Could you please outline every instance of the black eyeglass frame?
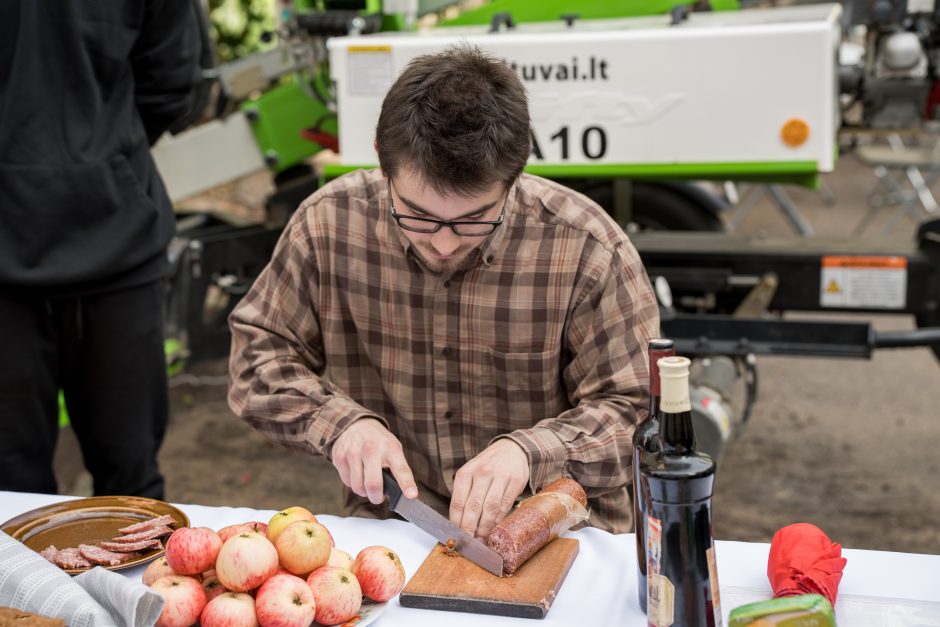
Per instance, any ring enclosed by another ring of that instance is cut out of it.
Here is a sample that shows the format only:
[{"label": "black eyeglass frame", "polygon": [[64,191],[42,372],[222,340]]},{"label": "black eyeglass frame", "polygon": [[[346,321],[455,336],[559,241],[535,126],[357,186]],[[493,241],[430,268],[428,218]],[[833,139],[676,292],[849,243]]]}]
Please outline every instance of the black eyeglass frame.
[{"label": "black eyeglass frame", "polygon": [[[392,182],[389,177],[387,185],[388,200],[392,216],[400,228],[408,231],[425,234],[431,234],[436,233],[444,227],[449,227],[458,237],[483,237],[491,235],[503,222],[508,198],[509,190],[507,189],[503,199],[502,207],[498,219],[491,221],[471,220],[446,221],[433,218],[428,218],[416,216],[403,216],[396,211],[392,195]],[[485,225],[491,227],[489,231],[482,233],[461,233],[459,227],[464,225],[478,227]],[[428,231],[412,227],[402,223],[402,219],[421,222],[430,224]]]}]

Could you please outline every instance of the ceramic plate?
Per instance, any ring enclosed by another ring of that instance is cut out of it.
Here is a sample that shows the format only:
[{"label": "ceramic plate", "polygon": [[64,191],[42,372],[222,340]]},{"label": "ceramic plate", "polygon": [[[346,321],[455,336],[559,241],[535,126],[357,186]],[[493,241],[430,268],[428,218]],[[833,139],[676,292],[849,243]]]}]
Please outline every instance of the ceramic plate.
[{"label": "ceramic plate", "polygon": [[[4,532],[38,552],[53,544],[59,549],[106,541],[120,534],[117,529],[151,518],[169,514],[174,518],[173,529],[189,526],[189,519],[182,511],[163,501],[140,497],[108,496],[65,501],[38,508],[19,515],[3,523],[1,527]],[[162,548],[143,552],[139,557],[115,566],[102,566],[110,570],[124,569],[148,562],[162,555],[166,552]],[[68,574],[76,574],[88,569],[65,569]]]},{"label": "ceramic plate", "polygon": [[386,602],[382,603],[378,603],[369,599],[364,598],[358,614],[348,621],[333,627],[364,627],[377,619],[389,604]]}]

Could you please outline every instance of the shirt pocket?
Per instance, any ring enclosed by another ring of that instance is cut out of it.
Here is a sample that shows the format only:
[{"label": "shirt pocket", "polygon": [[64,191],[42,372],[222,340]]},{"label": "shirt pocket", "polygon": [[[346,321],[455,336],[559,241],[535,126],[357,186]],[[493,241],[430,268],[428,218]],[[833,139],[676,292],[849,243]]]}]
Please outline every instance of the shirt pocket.
[{"label": "shirt pocket", "polygon": [[555,417],[571,407],[562,380],[560,354],[556,349],[537,353],[527,352],[501,352],[489,348],[488,353],[489,364],[486,395],[487,413],[494,418],[496,428],[492,438],[515,430],[530,428],[542,420]]}]

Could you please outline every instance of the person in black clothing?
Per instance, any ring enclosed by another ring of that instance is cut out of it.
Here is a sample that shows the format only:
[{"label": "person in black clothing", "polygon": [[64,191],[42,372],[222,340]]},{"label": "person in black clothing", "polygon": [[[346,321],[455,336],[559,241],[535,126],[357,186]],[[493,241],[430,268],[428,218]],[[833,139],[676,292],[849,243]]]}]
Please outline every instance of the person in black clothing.
[{"label": "person in black clothing", "polygon": [[166,426],[168,409],[162,322],[167,268],[166,247],[176,227],[172,207],[149,152],[151,145],[188,107],[200,47],[191,0],[3,0],[0,4],[0,402],[0,490],[57,492],[52,464],[58,431],[57,393],[60,388],[87,467],[93,476],[95,494],[124,494],[163,498],[164,484],[156,459]]}]

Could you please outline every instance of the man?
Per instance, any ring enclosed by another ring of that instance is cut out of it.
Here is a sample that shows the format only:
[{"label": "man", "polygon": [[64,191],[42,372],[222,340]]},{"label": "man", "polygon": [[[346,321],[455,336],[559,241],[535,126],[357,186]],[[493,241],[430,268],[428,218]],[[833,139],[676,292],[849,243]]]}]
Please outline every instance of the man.
[{"label": "man", "polygon": [[164,483],[156,462],[167,419],[167,397],[162,322],[167,262],[165,248],[176,227],[172,208],[149,153],[150,144],[187,108],[199,51],[190,0],[6,0],[0,4],[0,341],[4,356],[0,363],[0,489],[54,493],[58,488],[52,465],[58,430],[57,392],[61,389],[97,494],[163,497]]},{"label": "man", "polygon": [[469,531],[483,537],[506,515],[527,486],[533,491],[561,475],[570,475],[585,487],[592,507],[591,525],[619,533],[630,530],[630,434],[648,394],[647,340],[658,332],[658,309],[636,251],[616,224],[590,200],[554,183],[521,173],[530,153],[530,124],[524,87],[509,67],[473,48],[462,47],[413,60],[384,99],[375,137],[381,170],[353,173],[330,183],[305,201],[287,226],[270,263],[231,316],[233,339],[229,401],[235,412],[273,440],[330,458],[346,487],[348,512],[361,515],[384,515],[381,469],[390,468],[407,497],[420,497]]}]

